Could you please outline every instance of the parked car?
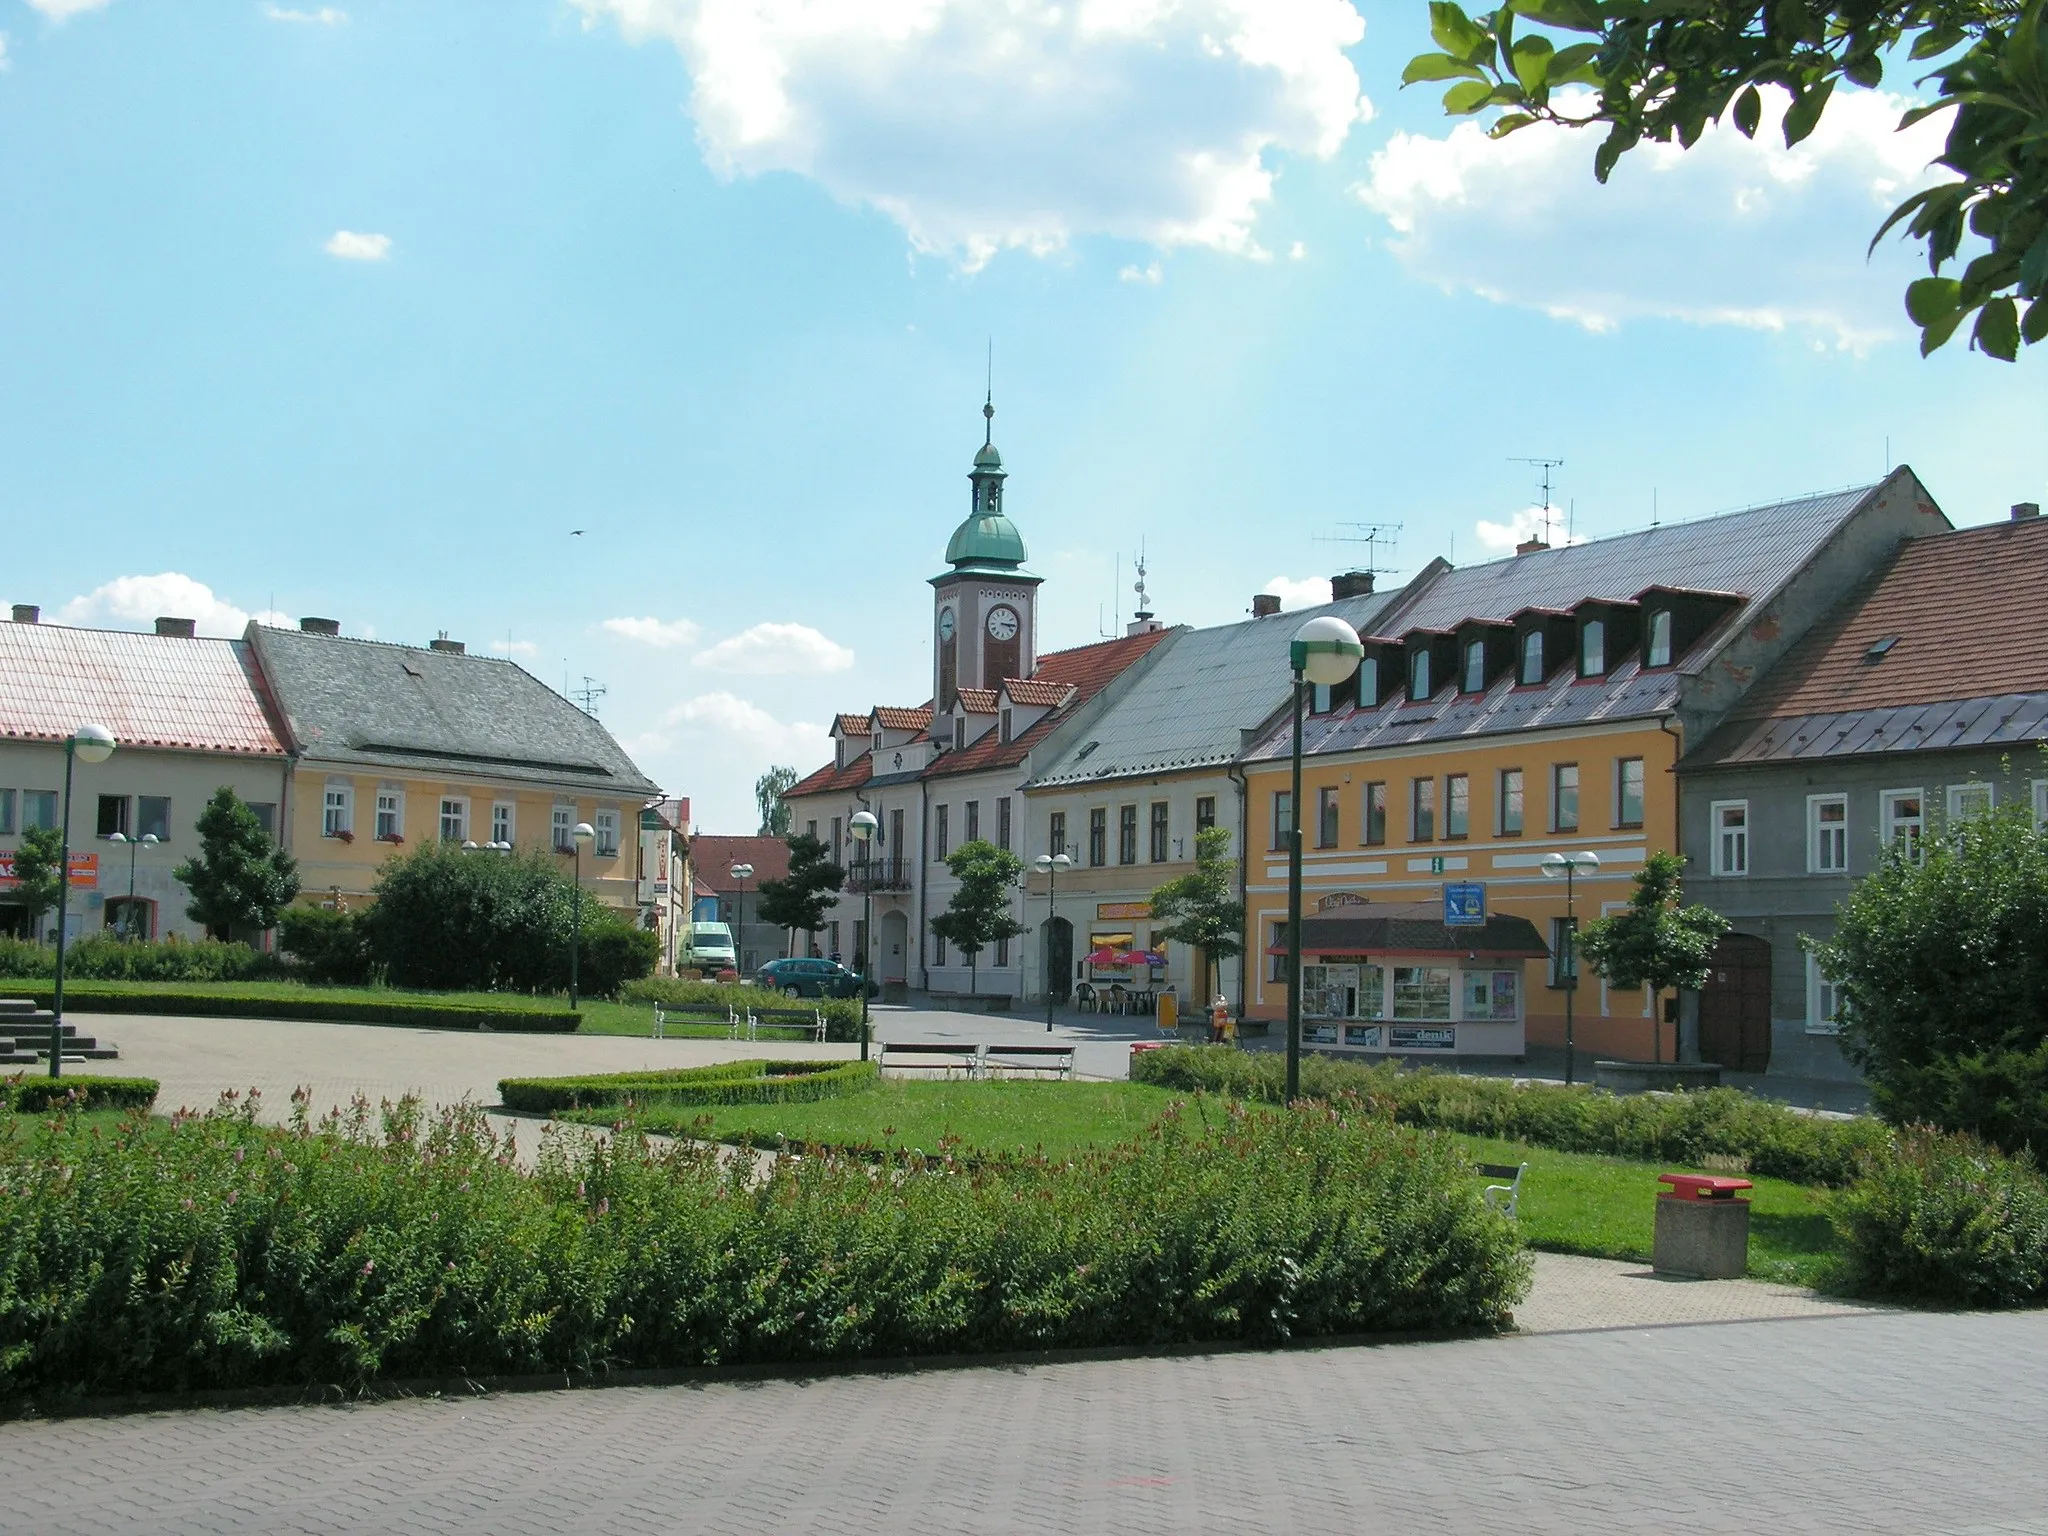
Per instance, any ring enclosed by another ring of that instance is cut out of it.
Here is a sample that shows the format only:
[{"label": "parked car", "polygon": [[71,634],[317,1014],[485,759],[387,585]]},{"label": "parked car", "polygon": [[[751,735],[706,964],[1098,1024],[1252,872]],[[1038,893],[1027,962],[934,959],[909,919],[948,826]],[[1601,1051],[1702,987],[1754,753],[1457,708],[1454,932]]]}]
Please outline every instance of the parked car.
[{"label": "parked car", "polygon": [[[829,960],[810,958],[784,958],[771,961],[762,966],[755,977],[757,985],[779,991],[790,997],[837,998],[854,998],[861,995],[862,979],[859,974],[843,964]],[[879,986],[868,983],[868,996],[879,994]]]}]

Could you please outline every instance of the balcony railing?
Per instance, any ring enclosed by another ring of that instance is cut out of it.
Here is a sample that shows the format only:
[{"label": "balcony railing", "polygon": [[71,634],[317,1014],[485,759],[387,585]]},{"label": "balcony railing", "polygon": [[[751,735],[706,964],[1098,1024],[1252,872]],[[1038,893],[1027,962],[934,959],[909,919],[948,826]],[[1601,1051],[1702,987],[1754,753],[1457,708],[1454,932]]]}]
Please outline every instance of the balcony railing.
[{"label": "balcony railing", "polygon": [[846,865],[845,891],[855,894],[875,892],[908,891],[912,884],[912,861],[898,858],[880,858],[854,861]]}]

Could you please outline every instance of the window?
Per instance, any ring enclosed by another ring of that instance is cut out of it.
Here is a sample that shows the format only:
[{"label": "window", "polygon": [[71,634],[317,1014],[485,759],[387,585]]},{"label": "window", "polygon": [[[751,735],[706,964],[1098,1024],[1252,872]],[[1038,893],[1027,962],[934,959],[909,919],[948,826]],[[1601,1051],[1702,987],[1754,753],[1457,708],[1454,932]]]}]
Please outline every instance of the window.
[{"label": "window", "polygon": [[944,861],[949,850],[949,806],[941,804],[933,807],[933,861]]},{"label": "window", "polygon": [[1520,768],[1503,769],[1499,773],[1497,830],[1500,835],[1507,836],[1520,835],[1524,828],[1524,773]]},{"label": "window", "polygon": [[1334,688],[1329,684],[1310,684],[1309,712],[1315,714],[1327,714],[1334,708]]},{"label": "window", "polygon": [[1808,848],[1808,871],[1820,874],[1844,874],[1848,872],[1847,815],[1847,796],[1837,794],[1809,796],[1807,802]]},{"label": "window", "polygon": [[1066,816],[1064,812],[1050,813],[1048,825],[1048,854],[1058,855],[1067,851],[1066,826]]},{"label": "window", "polygon": [[831,837],[830,843],[832,860],[836,863],[842,862],[843,840],[843,821],[841,817],[836,816],[831,819],[830,825]]},{"label": "window", "polygon": [[980,834],[979,821],[979,801],[971,800],[965,803],[963,823],[963,841],[971,842],[977,840]]},{"label": "window", "polygon": [[277,832],[277,802],[248,802],[250,810],[255,814],[259,824],[267,835],[275,837]]},{"label": "window", "polygon": [[1272,847],[1275,851],[1288,849],[1293,830],[1293,813],[1291,791],[1275,791],[1272,800]]},{"label": "window", "polygon": [[1805,1033],[1817,1035],[1834,1035],[1839,1033],[1844,1009],[1844,1000],[1841,987],[1823,974],[1814,955],[1805,956],[1806,968],[1806,1014]]},{"label": "window", "polygon": [[1993,806],[1993,793],[1991,784],[1981,782],[1948,785],[1946,792],[1947,819],[1952,823],[1988,813]]},{"label": "window", "polygon": [[399,841],[403,835],[403,794],[401,789],[387,786],[378,788],[375,804],[374,836],[380,841]]},{"label": "window", "polygon": [[343,837],[352,835],[353,789],[347,782],[330,780],[324,790],[322,834],[327,837]]},{"label": "window", "polygon": [[1575,988],[1578,969],[1575,941],[1577,918],[1553,917],[1551,921],[1550,954],[1548,965],[1549,985],[1553,988]]},{"label": "window", "polygon": [[[901,807],[890,809],[886,834],[887,838],[885,845],[901,850],[904,845],[904,835],[905,813]],[[896,857],[902,857],[900,850]]]},{"label": "window", "polygon": [[1372,782],[1365,785],[1363,801],[1364,843],[1369,846],[1384,845],[1387,840],[1387,784],[1383,782]]},{"label": "window", "polygon": [[1151,803],[1150,816],[1150,857],[1152,862],[1165,862],[1169,856],[1169,804],[1163,800]]},{"label": "window", "polygon": [[1580,676],[1590,678],[1604,675],[1605,669],[1604,634],[1604,621],[1597,619],[1589,619],[1583,622],[1580,633]]},{"label": "window", "polygon": [[1445,837],[1453,839],[1463,839],[1469,834],[1469,776],[1465,774],[1448,775],[1445,781]]},{"label": "window", "polygon": [[1552,771],[1552,803],[1551,830],[1555,832],[1567,832],[1579,830],[1579,769],[1577,764],[1556,764]]},{"label": "window", "polygon": [[1522,977],[1520,970],[1461,971],[1461,1018],[1474,1021],[1514,1021],[1519,1015],[1519,995]]},{"label": "window", "polygon": [[0,789],[0,835],[14,835],[17,830],[17,793],[13,788]]},{"label": "window", "polygon": [[1643,758],[1636,757],[1617,760],[1616,805],[1616,828],[1640,828],[1644,825],[1645,805],[1645,764]]},{"label": "window", "polygon": [[1544,647],[1544,634],[1540,629],[1530,631],[1523,636],[1519,680],[1522,685],[1537,685],[1543,683],[1545,676]]},{"label": "window", "polygon": [[570,852],[573,847],[573,828],[575,817],[575,806],[557,803],[551,809],[551,846],[555,852]]},{"label": "window", "polygon": [[1922,838],[1925,830],[1924,801],[1920,789],[1885,791],[1880,797],[1880,837],[1885,846],[1902,845],[1905,857],[1917,863],[1920,859]]},{"label": "window", "polygon": [[515,804],[510,802],[495,802],[492,807],[491,830],[491,841],[507,845],[515,842]]},{"label": "window", "polygon": [[1652,667],[1662,667],[1670,665],[1672,658],[1672,612],[1667,609],[1653,610],[1649,616],[1648,636],[1646,648],[1646,665]]},{"label": "window", "polygon": [[1359,708],[1376,708],[1380,702],[1379,685],[1379,662],[1376,656],[1368,655],[1361,660],[1356,674]]},{"label": "window", "polygon": [[1124,865],[1136,864],[1138,854],[1138,808],[1133,805],[1119,807],[1119,828],[1118,863]]},{"label": "window", "polygon": [[1339,801],[1340,789],[1332,787],[1322,787],[1317,792],[1317,846],[1324,848],[1335,847],[1338,843],[1340,822]]},{"label": "window", "polygon": [[1000,741],[1007,743],[1013,738],[1013,709],[1005,706],[1000,713]]},{"label": "window", "polygon": [[1714,802],[1710,807],[1710,825],[1712,829],[1712,874],[1716,876],[1742,876],[1748,874],[1748,826],[1746,801]]},{"label": "window", "polygon": [[1433,840],[1435,836],[1436,781],[1431,777],[1411,780],[1411,841],[1419,842]]},{"label": "window", "polygon": [[458,843],[467,839],[468,831],[469,809],[467,798],[447,797],[440,800],[439,817],[439,833],[442,841]]},{"label": "window", "polygon": [[1212,796],[1197,797],[1195,805],[1195,824],[1197,833],[1212,829],[1216,824],[1216,799]]},{"label": "window", "polygon": [[1008,852],[1012,846],[1012,828],[1011,799],[1006,796],[997,799],[997,847]]},{"label": "window", "polygon": [[818,836],[818,822],[814,819],[806,821],[805,828],[806,835],[814,839]]},{"label": "window", "polygon": [[101,837],[107,837],[117,833],[127,837],[130,829],[130,802],[127,796],[99,795],[97,799],[97,834]]},{"label": "window", "polygon": [[138,796],[136,803],[136,836],[154,835],[160,842],[168,840],[170,834],[171,798],[163,796]]},{"label": "window", "polygon": [[1483,692],[1486,686],[1485,667],[1485,643],[1483,639],[1474,639],[1467,642],[1464,655],[1464,678],[1462,686],[1464,691],[1474,693]]},{"label": "window", "polygon": [[1010,947],[1011,939],[1007,936],[997,938],[994,945],[994,964],[998,967],[1007,967],[1010,963]]},{"label": "window", "polygon": [[1431,696],[1430,652],[1425,649],[1414,652],[1410,661],[1410,699],[1415,702],[1427,701]]},{"label": "window", "polygon": [[955,716],[952,723],[952,744],[955,751],[965,748],[965,727],[964,716]]},{"label": "window", "polygon": [[1429,966],[1404,967],[1397,966],[1393,968],[1392,1017],[1397,1020],[1448,1020],[1452,1018],[1453,974],[1450,968]]},{"label": "window", "polygon": [[1269,981],[1284,982],[1287,978],[1287,960],[1288,926],[1284,920],[1271,922],[1270,963],[1268,977]]},{"label": "window", "polygon": [[935,929],[932,936],[934,966],[943,966],[947,965],[946,941]]},{"label": "window", "polygon": [[[601,808],[596,811],[593,827],[595,834],[595,853],[604,857],[616,857],[620,850],[620,816],[616,808]],[[467,802],[464,802],[466,822]]]},{"label": "window", "polygon": [[1088,862],[1091,867],[1101,867],[1107,863],[1107,811],[1103,808],[1092,808],[1089,812],[1089,835]]}]

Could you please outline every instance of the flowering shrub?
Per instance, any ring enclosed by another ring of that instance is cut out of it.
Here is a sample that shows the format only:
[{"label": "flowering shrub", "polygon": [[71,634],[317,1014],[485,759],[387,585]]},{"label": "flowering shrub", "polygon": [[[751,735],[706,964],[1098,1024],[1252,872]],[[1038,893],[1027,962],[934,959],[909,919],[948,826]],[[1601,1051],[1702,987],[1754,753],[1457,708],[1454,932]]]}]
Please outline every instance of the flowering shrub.
[{"label": "flowering shrub", "polygon": [[1845,1285],[1857,1292],[1921,1297],[1964,1306],[2038,1306],[2048,1301],[2048,1182],[2029,1156],[2005,1157],[1971,1138],[1919,1128],[1899,1134],[1893,1156],[1873,1163],[1868,1175],[1838,1201],[1835,1221],[1845,1243]]}]

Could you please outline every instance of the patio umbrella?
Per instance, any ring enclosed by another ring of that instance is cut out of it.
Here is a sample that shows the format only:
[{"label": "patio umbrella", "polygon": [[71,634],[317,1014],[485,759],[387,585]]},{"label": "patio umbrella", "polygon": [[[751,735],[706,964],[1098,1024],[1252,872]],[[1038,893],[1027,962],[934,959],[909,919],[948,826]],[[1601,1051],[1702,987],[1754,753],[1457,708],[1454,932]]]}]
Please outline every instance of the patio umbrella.
[{"label": "patio umbrella", "polygon": [[1108,947],[1103,947],[1090,952],[1085,958],[1085,963],[1094,967],[1118,967],[1127,966],[1130,962],[1129,952],[1120,952]]},{"label": "patio umbrella", "polygon": [[1168,962],[1166,956],[1160,951],[1134,951],[1128,957],[1129,963],[1152,968],[1164,968]]}]

